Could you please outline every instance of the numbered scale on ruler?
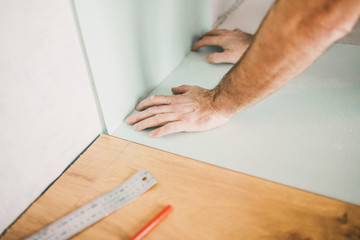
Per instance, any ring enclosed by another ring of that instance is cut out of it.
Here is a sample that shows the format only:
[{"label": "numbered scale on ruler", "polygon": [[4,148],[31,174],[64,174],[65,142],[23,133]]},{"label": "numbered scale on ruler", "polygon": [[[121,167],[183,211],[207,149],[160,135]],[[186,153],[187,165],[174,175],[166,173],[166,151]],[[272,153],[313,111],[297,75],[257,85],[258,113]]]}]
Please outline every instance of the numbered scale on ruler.
[{"label": "numbered scale on ruler", "polygon": [[49,225],[43,229],[27,238],[25,240],[56,240],[67,239],[71,237],[120,208],[133,200],[145,192],[157,183],[157,180],[148,172],[144,169],[142,169],[135,174],[122,184],[116,188],[104,194],[72,212],[55,222]]}]

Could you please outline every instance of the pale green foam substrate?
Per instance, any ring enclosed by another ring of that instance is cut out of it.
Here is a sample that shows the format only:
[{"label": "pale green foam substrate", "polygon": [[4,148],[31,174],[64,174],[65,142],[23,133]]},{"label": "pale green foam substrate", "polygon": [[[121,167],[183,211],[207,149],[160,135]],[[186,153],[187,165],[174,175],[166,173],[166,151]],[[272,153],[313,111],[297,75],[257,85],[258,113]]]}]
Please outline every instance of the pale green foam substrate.
[{"label": "pale green foam substrate", "polygon": [[[360,47],[347,45],[336,44],[321,56],[314,64],[283,88],[259,103],[233,117],[227,125],[210,131],[197,133],[179,133],[155,139],[150,138],[147,131],[136,132],[127,123],[122,123],[116,131],[115,136],[226,168],[327,196],[360,205]],[[226,64],[214,65],[207,64],[204,59],[210,49],[190,53],[180,65],[154,90],[153,94],[171,94],[170,88],[183,84],[198,85],[209,88],[214,87],[231,66]]]}]

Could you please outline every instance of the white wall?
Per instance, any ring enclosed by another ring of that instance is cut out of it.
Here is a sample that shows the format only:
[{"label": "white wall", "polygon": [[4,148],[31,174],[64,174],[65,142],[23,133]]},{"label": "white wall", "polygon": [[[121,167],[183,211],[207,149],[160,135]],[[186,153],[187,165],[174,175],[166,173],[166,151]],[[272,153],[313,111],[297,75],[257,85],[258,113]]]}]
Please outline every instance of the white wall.
[{"label": "white wall", "polygon": [[74,22],[70,1],[44,0],[1,0],[0,5],[0,159],[0,233],[20,215],[27,207],[84,149],[102,131],[81,47]]},{"label": "white wall", "polygon": [[98,93],[107,128],[109,133],[113,132],[133,109],[139,99],[145,96],[179,64],[189,52],[193,42],[197,38],[203,33],[211,28],[211,1],[205,0],[121,0],[75,0],[78,17],[91,68]]}]

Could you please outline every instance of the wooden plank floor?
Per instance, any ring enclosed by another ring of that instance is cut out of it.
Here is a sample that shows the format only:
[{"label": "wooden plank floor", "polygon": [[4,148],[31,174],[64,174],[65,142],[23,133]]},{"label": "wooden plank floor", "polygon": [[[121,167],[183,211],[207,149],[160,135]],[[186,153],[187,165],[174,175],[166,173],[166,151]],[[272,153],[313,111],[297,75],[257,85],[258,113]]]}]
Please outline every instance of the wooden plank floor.
[{"label": "wooden plank floor", "polygon": [[168,240],[177,239],[268,239],[273,240],[360,239],[360,207],[299,190],[190,159],[102,134],[91,146],[38,200],[34,202],[12,227],[10,227],[1,239],[20,239],[37,231],[75,209],[117,186],[140,169],[145,168],[158,180],[158,184],[139,198],[77,235],[72,239],[128,239],[134,234],[163,208],[169,204],[173,205],[174,211],[144,239]]}]

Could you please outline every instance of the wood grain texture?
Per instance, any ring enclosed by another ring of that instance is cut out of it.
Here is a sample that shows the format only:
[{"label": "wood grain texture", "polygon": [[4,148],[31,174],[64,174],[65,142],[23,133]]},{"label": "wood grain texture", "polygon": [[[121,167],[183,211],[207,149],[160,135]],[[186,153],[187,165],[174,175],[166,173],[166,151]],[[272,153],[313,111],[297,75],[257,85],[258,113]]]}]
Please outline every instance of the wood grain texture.
[{"label": "wood grain texture", "polygon": [[116,187],[140,169],[145,168],[158,180],[158,184],[139,198],[77,235],[72,239],[128,239],[140,229],[168,204],[173,205],[174,211],[144,239],[152,240],[189,239],[252,239],[307,240],[324,239],[329,240],[360,239],[360,207],[339,201],[271,182],[176,155],[106,135],[102,136],[42,195],[3,236],[3,240],[20,239],[33,233],[98,196]]}]

